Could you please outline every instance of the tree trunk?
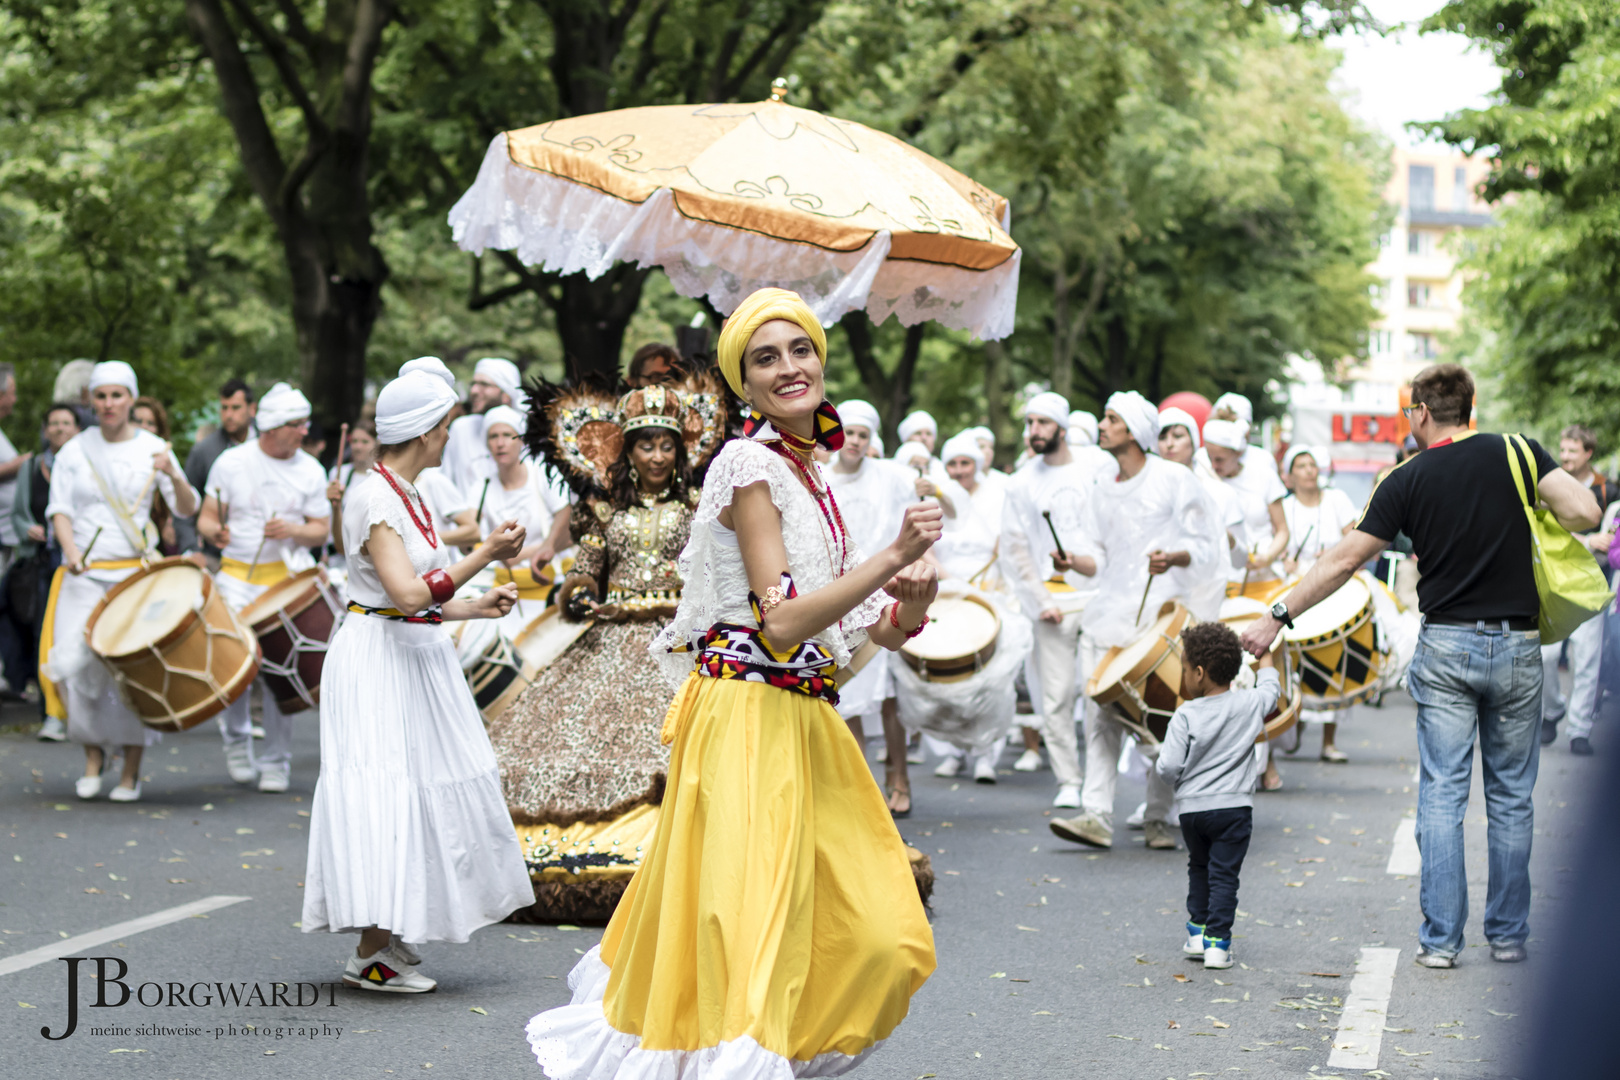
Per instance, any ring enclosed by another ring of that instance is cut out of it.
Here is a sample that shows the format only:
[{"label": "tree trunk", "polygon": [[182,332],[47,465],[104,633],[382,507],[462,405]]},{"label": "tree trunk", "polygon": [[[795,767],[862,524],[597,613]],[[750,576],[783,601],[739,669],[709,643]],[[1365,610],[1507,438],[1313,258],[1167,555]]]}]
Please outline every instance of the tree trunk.
[{"label": "tree trunk", "polygon": [[985,342],[984,394],[987,404],[987,424],[996,437],[995,461],[999,465],[1009,469],[1017,457],[1020,440],[1018,430],[1011,415],[1008,370],[1009,366],[1003,342],[996,340]]},{"label": "tree trunk", "polygon": [[557,279],[556,286],[543,295],[553,310],[569,376],[575,379],[594,376],[614,386],[618,380],[625,333],[638,307],[645,282],[651,270],[619,262],[594,282],[581,273]]}]

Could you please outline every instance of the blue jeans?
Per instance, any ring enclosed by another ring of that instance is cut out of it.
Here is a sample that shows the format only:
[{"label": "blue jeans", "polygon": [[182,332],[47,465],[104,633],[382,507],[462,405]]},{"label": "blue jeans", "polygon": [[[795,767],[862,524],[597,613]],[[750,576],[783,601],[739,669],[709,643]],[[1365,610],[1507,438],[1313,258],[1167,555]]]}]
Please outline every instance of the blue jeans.
[{"label": "blue jeans", "polygon": [[1539,633],[1507,631],[1501,623],[1459,627],[1424,624],[1407,678],[1408,688],[1418,707],[1417,728],[1421,768],[1416,831],[1422,862],[1420,901],[1424,919],[1419,940],[1425,950],[1450,957],[1461,951],[1468,906],[1463,824],[1469,798],[1476,729],[1480,746],[1488,826],[1488,880],[1484,932],[1491,945],[1521,944],[1527,939],[1531,889],[1529,871],[1533,825],[1533,789],[1537,777],[1543,672]]}]

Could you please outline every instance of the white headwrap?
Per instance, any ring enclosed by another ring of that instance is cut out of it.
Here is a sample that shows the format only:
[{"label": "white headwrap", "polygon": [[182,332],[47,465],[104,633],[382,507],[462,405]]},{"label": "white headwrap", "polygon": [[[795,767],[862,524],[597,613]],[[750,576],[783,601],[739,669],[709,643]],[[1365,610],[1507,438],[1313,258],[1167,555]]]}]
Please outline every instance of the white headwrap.
[{"label": "white headwrap", "polygon": [[509,360],[500,358],[486,358],[478,361],[475,367],[475,375],[483,377],[496,385],[510,396],[512,404],[520,404],[522,400],[521,375],[516,365]]},{"label": "white headwrap", "polygon": [[132,396],[139,396],[137,377],[129,364],[121,361],[98,362],[91,371],[87,389],[93,392],[97,387],[112,385],[125,387]]},{"label": "white headwrap", "polygon": [[913,435],[920,431],[927,430],[933,432],[937,438],[938,430],[937,423],[929,413],[920,410],[911,413],[903,419],[898,428],[898,435],[902,442],[910,440]]},{"label": "white headwrap", "polygon": [[1331,462],[1330,453],[1323,448],[1304,444],[1298,444],[1291,447],[1284,458],[1283,471],[1284,476],[1290,473],[1296,458],[1302,455],[1310,455],[1320,471],[1325,473]]},{"label": "white headwrap", "polygon": [[1159,423],[1161,435],[1167,429],[1173,426],[1182,426],[1189,432],[1194,450],[1201,447],[1201,437],[1197,422],[1189,413],[1178,407],[1170,407],[1159,411]]},{"label": "white headwrap", "polygon": [[1095,415],[1086,411],[1077,410],[1070,413],[1067,439],[1070,445],[1085,446],[1095,446],[1098,440],[1098,421]]},{"label": "white headwrap", "polygon": [[283,382],[277,382],[265,393],[259,402],[256,417],[256,425],[262,433],[284,425],[309,418],[312,411],[310,402],[302,393]]},{"label": "white headwrap", "polygon": [[918,462],[926,467],[930,454],[927,448],[918,442],[902,442],[892,459],[899,464],[914,468],[918,467]]},{"label": "white headwrap", "polygon": [[1242,395],[1228,392],[1221,395],[1217,398],[1212,407],[1212,412],[1218,412],[1224,408],[1230,410],[1245,426],[1252,426],[1253,420],[1253,409],[1252,404],[1248,398]]},{"label": "white headwrap", "polygon": [[515,433],[521,438],[525,433],[527,421],[524,413],[517,409],[507,405],[501,405],[493,408],[484,413],[484,432],[486,439],[492,427],[497,424],[506,424],[512,427]]},{"label": "white headwrap", "polygon": [[869,449],[880,457],[884,456],[886,452],[884,444],[880,434],[874,430],[872,434]]},{"label": "white headwrap", "polygon": [[375,421],[379,443],[386,446],[398,445],[424,434],[436,427],[457,401],[455,392],[438,377],[418,371],[396,379],[384,386],[377,398]]},{"label": "white headwrap", "polygon": [[1062,396],[1052,391],[1046,391],[1036,395],[1026,404],[1024,412],[1025,418],[1037,416],[1053,420],[1062,428],[1067,428],[1069,424],[1070,408],[1068,401]]},{"label": "white headwrap", "polygon": [[398,376],[402,377],[414,372],[421,372],[439,377],[447,383],[453,390],[455,386],[455,376],[440,358],[433,356],[423,356],[408,361],[399,368]]},{"label": "white headwrap", "polygon": [[1242,421],[1212,419],[1206,421],[1203,430],[1203,437],[1206,444],[1238,451],[1242,451],[1247,446],[1247,424]]},{"label": "white headwrap", "polygon": [[1159,429],[1159,417],[1157,409],[1140,393],[1133,391],[1115,392],[1106,400],[1105,409],[1114,411],[1126,424],[1133,438],[1146,453],[1155,453]]},{"label": "white headwrap", "polygon": [[879,434],[881,422],[878,412],[869,402],[859,399],[850,399],[837,406],[837,411],[843,426],[858,425],[866,428],[871,436],[875,437]]},{"label": "white headwrap", "polygon": [[980,447],[972,429],[969,429],[954,436],[945,442],[940,455],[942,461],[947,462],[958,457],[966,458],[974,463],[975,475],[983,471],[983,466]]},{"label": "white headwrap", "polygon": [[995,444],[997,440],[994,432],[988,426],[976,426],[965,430],[962,434],[968,435],[977,440],[983,440]]}]

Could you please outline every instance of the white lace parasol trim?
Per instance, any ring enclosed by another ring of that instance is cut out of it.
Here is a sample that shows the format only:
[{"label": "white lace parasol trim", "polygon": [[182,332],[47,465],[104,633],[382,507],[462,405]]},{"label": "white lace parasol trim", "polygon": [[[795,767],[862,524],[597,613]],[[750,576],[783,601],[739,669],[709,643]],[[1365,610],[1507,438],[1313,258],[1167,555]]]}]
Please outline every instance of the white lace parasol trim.
[{"label": "white lace parasol trim", "polygon": [[641,1050],[637,1036],[613,1029],[604,1016],[602,1003],[610,973],[595,946],[580,960],[567,979],[573,994],[571,1003],[533,1016],[525,1032],[544,1074],[552,1080],[789,1080],[796,1077],[828,1077],[841,1075],[860,1064],[879,1044],[872,1045],[854,1056],[830,1051],[808,1060],[790,1059],[772,1052],[746,1036],[693,1051]]},{"label": "white lace parasol trim", "polygon": [[504,132],[492,140],[475,182],[450,211],[448,220],[456,244],[474,254],[489,249],[512,250],[525,264],[563,275],[582,272],[595,279],[621,260],[662,267],[677,291],[686,296],[706,295],[718,310],[728,313],[757,288],[772,286],[798,291],[825,325],[863,307],[875,324],[892,315],[908,326],[931,320],[990,341],[1008,336],[1013,331],[1021,251],[991,270],[977,271],[933,263],[887,259],[891,234],[880,230],[861,251],[841,253],[688,218],[680,213],[669,188],[660,188],[641,205],[511,162]]}]

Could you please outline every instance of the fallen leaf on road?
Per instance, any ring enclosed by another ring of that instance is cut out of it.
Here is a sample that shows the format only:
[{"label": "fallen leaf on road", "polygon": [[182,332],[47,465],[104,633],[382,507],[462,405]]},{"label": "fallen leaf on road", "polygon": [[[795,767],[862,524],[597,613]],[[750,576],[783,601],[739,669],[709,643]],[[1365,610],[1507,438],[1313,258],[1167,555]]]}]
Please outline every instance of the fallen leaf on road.
[{"label": "fallen leaf on road", "polygon": [[1153,1043],[1154,1048],[1170,1052],[1171,1048],[1163,1044]]},{"label": "fallen leaf on road", "polygon": [[1128,1041],[1140,1041],[1140,1039],[1136,1037],[1132,1037],[1114,1034],[1109,1034],[1108,1038],[1125,1040]]},{"label": "fallen leaf on road", "polygon": [[1395,1048],[1396,1052],[1406,1057],[1429,1056],[1432,1052],[1428,1051],[1416,1052],[1408,1051],[1397,1046]]},{"label": "fallen leaf on road", "polygon": [[1383,1029],[1384,1031],[1394,1033],[1415,1033],[1415,1028],[1396,1028],[1385,1025]]},{"label": "fallen leaf on road", "polygon": [[87,887],[82,891],[88,894],[102,894],[104,891],[96,887]]},{"label": "fallen leaf on road", "polygon": [[142,1049],[130,1049],[121,1048],[108,1051],[110,1054],[125,1053],[144,1053],[149,1051]]},{"label": "fallen leaf on road", "polygon": [[1027,983],[1031,981],[1026,978],[1010,978],[1008,981],[1018,983]]},{"label": "fallen leaf on road", "polygon": [[555,928],[560,931],[577,931],[581,930],[581,927],[577,925],[567,924],[560,924]]},{"label": "fallen leaf on road", "polygon": [[1318,844],[1329,845],[1333,842],[1329,839],[1318,835],[1315,839]]},{"label": "fallen leaf on road", "polygon": [[1042,1010],[1033,1012],[1032,1015],[1055,1015],[1050,1011]]},{"label": "fallen leaf on road", "polygon": [[249,835],[254,833],[253,828],[241,827],[235,830],[235,835]]},{"label": "fallen leaf on road", "polygon": [[1036,928],[1015,924],[1017,929],[1021,931],[1032,932],[1038,932],[1040,931]]},{"label": "fallen leaf on road", "polygon": [[1214,999],[1211,999],[1211,1003],[1237,1003],[1238,999],[1224,998],[1218,998]]},{"label": "fallen leaf on road", "polygon": [[1186,975],[1181,973],[1175,973],[1173,976],[1174,980],[1180,983],[1187,983],[1190,981]]},{"label": "fallen leaf on road", "polygon": [[1308,974],[1315,977],[1336,978],[1342,977],[1341,973],[1313,972],[1309,972]]},{"label": "fallen leaf on road", "polygon": [[995,979],[1005,978],[1007,977],[1005,972],[998,972],[993,974],[988,978]]},{"label": "fallen leaf on road", "polygon": [[1144,977],[1142,983],[1143,987],[1150,987],[1153,985],[1148,978]]},{"label": "fallen leaf on road", "polygon": [[1180,1028],[1180,1023],[1174,1020],[1170,1020],[1167,1024],[1167,1029],[1176,1029]]},{"label": "fallen leaf on road", "polygon": [[1494,1016],[1505,1018],[1512,1018],[1516,1016],[1516,1013],[1506,1012],[1499,1012],[1495,1010],[1487,1009],[1487,1012]]},{"label": "fallen leaf on road", "polygon": [[1220,1020],[1212,1016],[1206,1015],[1206,1019],[1211,1021],[1213,1026],[1217,1028],[1230,1028],[1231,1025]]},{"label": "fallen leaf on road", "polygon": [[17,1003],[19,1007],[32,1009],[37,1007],[31,1004],[22,1001],[18,1001]]},{"label": "fallen leaf on road", "polygon": [[183,884],[188,883],[188,879],[172,878],[166,880],[171,884]]}]

